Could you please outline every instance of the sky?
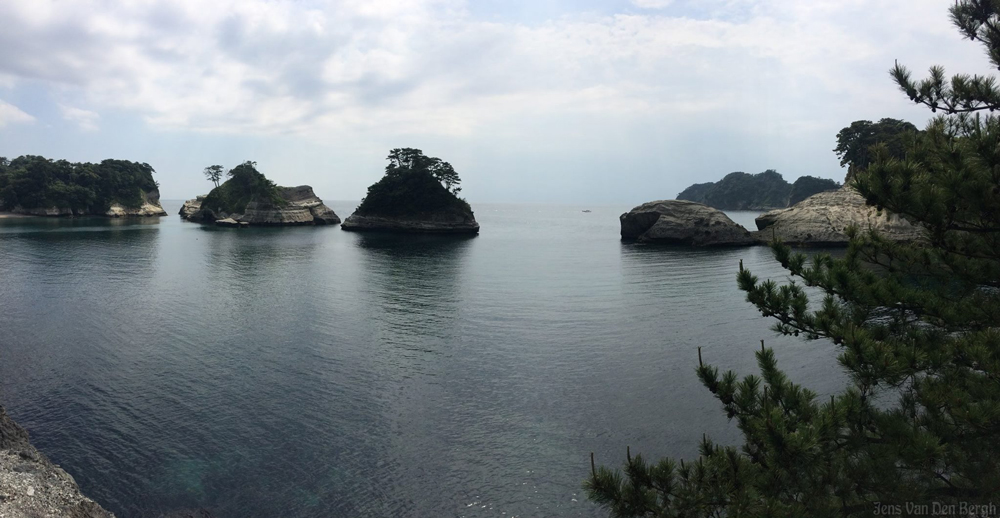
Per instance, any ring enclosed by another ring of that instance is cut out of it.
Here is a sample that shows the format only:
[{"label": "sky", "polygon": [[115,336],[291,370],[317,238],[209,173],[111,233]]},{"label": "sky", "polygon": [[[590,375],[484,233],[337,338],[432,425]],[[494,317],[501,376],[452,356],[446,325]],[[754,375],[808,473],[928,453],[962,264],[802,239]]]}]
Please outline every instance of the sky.
[{"label": "sky", "polygon": [[77,162],[124,159],[152,164],[164,199],[188,199],[211,189],[201,170],[216,163],[228,168],[250,159],[278,185],[312,185],[321,199],[357,200],[382,176],[390,148],[415,147],[451,163],[462,178],[463,196],[471,202],[633,204],[672,197],[692,183],[718,180],[729,172],[775,169],[790,181],[805,174],[842,181],[845,173],[833,151],[838,131],[858,119],[903,118],[922,128],[932,114],[907,100],[887,74],[896,59],[922,77],[931,65],[943,65],[948,73],[990,73],[983,48],[961,37],[948,18],[949,0],[341,0],[9,0],[0,3],[0,156],[40,155]]}]

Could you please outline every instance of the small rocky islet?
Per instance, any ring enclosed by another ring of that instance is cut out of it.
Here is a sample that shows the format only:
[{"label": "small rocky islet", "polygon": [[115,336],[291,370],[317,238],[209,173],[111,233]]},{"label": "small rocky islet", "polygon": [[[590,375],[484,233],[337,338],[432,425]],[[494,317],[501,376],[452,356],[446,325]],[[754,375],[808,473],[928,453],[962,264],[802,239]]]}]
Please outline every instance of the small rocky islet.
[{"label": "small rocky islet", "polygon": [[421,150],[412,148],[398,148],[391,150],[387,158],[390,162],[382,179],[369,187],[367,194],[353,214],[341,224],[342,230],[405,233],[462,234],[478,234],[480,227],[469,204],[459,196],[461,180],[451,165],[438,158],[425,156]]},{"label": "small rocky islet", "polygon": [[[369,187],[367,194],[355,211],[340,227],[345,230],[407,233],[478,234],[479,227],[469,204],[458,196],[460,179],[452,166],[438,158],[425,156],[421,150],[410,148],[398,148],[391,151],[388,158],[390,162],[382,179]],[[278,187],[257,170],[254,162],[245,162],[227,173],[229,179],[207,194],[186,201],[178,212],[183,220],[227,227],[282,226],[341,223],[340,218],[317,197],[310,186]],[[216,180],[221,179],[221,166],[206,167],[206,175]]]},{"label": "small rocky islet", "polygon": [[256,169],[256,163],[248,161],[227,172],[229,179],[217,186],[206,195],[187,200],[182,206],[179,213],[182,219],[194,222],[213,224],[226,227],[320,225],[340,223],[340,218],[317,197],[310,186],[286,187],[277,186]]},{"label": "small rocky islet", "polygon": [[659,200],[645,203],[620,216],[621,236],[623,240],[635,240],[640,242],[674,244],[696,246],[736,246],[756,244],[757,240],[742,226],[734,222],[720,210],[695,202],[683,200]]},{"label": "small rocky islet", "polygon": [[288,226],[318,224],[323,225],[340,223],[341,219],[314,194],[312,187],[304,185],[296,187],[277,187],[277,194],[284,203],[272,203],[253,201],[249,202],[238,212],[228,213],[223,209],[217,211],[203,205],[208,195],[201,195],[184,202],[179,212],[182,219],[202,223],[213,223],[217,226],[242,227],[255,226]]}]

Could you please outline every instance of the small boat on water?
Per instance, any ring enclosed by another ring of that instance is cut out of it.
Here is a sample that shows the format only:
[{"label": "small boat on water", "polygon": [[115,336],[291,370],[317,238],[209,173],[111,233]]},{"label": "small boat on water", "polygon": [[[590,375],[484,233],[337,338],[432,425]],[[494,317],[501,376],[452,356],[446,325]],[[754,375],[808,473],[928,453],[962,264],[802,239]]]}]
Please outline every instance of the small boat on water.
[{"label": "small boat on water", "polygon": [[585,213],[589,213],[592,211],[588,209],[586,209],[581,212]]}]

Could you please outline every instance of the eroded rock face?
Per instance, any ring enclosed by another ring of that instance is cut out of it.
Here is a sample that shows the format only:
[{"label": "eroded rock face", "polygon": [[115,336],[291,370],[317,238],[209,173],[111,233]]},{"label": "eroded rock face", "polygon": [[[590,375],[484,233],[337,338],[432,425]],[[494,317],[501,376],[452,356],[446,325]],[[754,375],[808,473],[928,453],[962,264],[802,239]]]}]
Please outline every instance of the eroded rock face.
[{"label": "eroded rock face", "polygon": [[340,224],[340,218],[316,196],[310,186],[300,186],[296,187],[279,187],[279,195],[287,202],[285,205],[277,206],[255,202],[248,203],[242,214],[216,213],[208,209],[201,209],[205,195],[185,202],[179,213],[183,219],[199,222],[215,222],[221,226],[226,226],[222,221],[229,219],[238,224],[229,226],[279,226],[323,224]]},{"label": "eroded rock face", "polygon": [[200,195],[193,199],[185,201],[178,214],[184,219],[191,219],[191,217],[201,209],[202,202],[205,198],[205,195]]},{"label": "eroded rock face", "polygon": [[416,233],[467,234],[478,234],[480,227],[471,211],[467,213],[463,211],[449,211],[431,215],[418,219],[353,214],[344,221],[341,226],[342,230],[357,231],[370,231]]},{"label": "eroded rock face", "polygon": [[52,462],[30,444],[27,432],[11,419],[0,406],[0,516],[20,517],[24,516],[90,518],[113,518],[113,514],[107,511],[95,502],[81,494],[74,478]]},{"label": "eroded rock face", "polygon": [[721,211],[699,203],[681,200],[660,200],[643,204],[620,216],[622,240],[631,240],[699,246],[731,246],[756,244],[756,240],[745,228],[734,222]]},{"label": "eroded rock face", "polygon": [[159,199],[160,195],[158,190],[155,189],[151,191],[142,193],[143,203],[139,208],[127,208],[117,204],[113,204],[105,214],[110,217],[133,216],[151,217],[154,216],[166,216],[167,214],[160,204]]},{"label": "eroded rock face", "polygon": [[166,211],[157,203],[155,205],[150,203],[144,203],[142,206],[136,209],[123,207],[114,203],[104,215],[111,217],[136,216],[145,217],[159,216],[163,216],[167,215]]},{"label": "eroded rock face", "polygon": [[769,242],[775,237],[787,244],[803,246],[846,246],[849,240],[846,234],[847,227],[853,224],[863,231],[873,229],[890,239],[908,242],[924,239],[923,229],[901,217],[866,205],[863,197],[848,185],[838,190],[818,193],[789,208],[767,212],[756,219],[758,230],[754,235],[763,242]]},{"label": "eroded rock face", "polygon": [[[39,207],[27,209],[19,205],[12,207],[9,212],[19,214],[50,217],[96,215],[101,215],[111,217],[122,217],[129,216],[146,217],[163,216],[168,215],[159,203],[159,190],[154,190],[142,193],[142,205],[137,208],[124,207],[116,203],[111,205],[106,212],[89,211],[81,209],[74,210],[68,207]],[[4,210],[1,205],[0,210]]]}]

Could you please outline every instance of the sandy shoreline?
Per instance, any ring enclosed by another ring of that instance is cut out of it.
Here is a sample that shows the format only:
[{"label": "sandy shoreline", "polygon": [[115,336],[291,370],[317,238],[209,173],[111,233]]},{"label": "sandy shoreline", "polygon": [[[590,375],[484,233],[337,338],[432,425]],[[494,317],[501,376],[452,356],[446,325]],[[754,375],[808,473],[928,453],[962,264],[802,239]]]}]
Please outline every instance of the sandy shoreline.
[{"label": "sandy shoreline", "polygon": [[21,214],[5,212],[0,212],[0,219],[15,218],[33,218],[39,216],[25,214]]}]

